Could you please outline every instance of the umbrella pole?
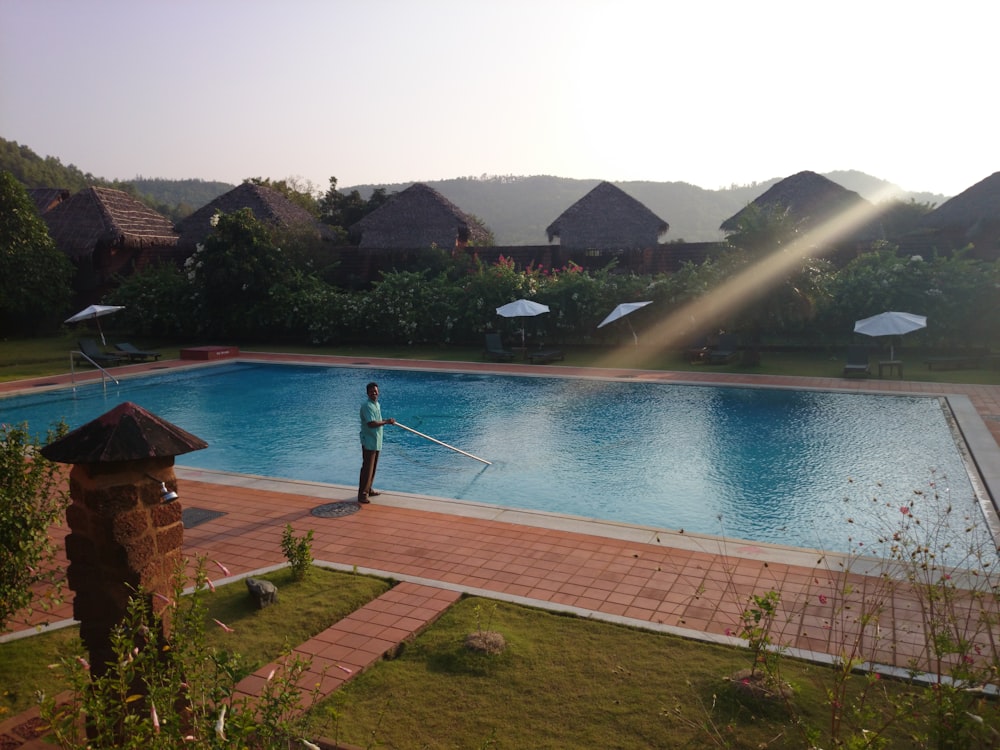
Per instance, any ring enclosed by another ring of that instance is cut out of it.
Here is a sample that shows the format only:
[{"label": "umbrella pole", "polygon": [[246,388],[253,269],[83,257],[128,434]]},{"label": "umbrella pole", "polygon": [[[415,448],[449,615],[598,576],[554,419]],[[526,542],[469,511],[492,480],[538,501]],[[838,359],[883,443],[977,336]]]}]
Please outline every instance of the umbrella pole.
[{"label": "umbrella pole", "polygon": [[398,422],[394,422],[395,426],[399,427],[407,431],[461,454],[479,461],[488,465],[492,465],[491,462],[474,455],[461,450],[420,432],[417,431]]},{"label": "umbrella pole", "polygon": [[633,336],[635,346],[637,347],[638,345],[638,339],[633,327],[632,326],[630,321],[626,318],[626,320],[629,326],[631,332]]}]

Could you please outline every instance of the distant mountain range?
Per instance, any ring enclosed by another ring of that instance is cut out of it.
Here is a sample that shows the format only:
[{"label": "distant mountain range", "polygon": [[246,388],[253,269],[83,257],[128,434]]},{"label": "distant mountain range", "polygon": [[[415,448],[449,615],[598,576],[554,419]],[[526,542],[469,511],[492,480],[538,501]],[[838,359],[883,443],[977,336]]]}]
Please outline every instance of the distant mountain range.
[{"label": "distant mountain range", "polygon": [[[546,229],[564,211],[597,185],[601,180],[584,180],[545,176],[495,176],[478,178],[469,177],[425,182],[465,212],[477,216],[493,231],[497,245],[542,245],[548,243]],[[614,182],[615,185],[642,203],[671,226],[663,241],[709,242],[724,239],[719,225],[782,179],[716,190],[707,190],[684,182]],[[854,170],[823,173],[825,177],[873,202],[890,198],[940,205],[949,198],[941,194],[907,192],[893,184]],[[375,188],[385,188],[388,193],[401,191],[414,183],[357,185],[343,188],[347,193],[355,189],[366,199]]]}]

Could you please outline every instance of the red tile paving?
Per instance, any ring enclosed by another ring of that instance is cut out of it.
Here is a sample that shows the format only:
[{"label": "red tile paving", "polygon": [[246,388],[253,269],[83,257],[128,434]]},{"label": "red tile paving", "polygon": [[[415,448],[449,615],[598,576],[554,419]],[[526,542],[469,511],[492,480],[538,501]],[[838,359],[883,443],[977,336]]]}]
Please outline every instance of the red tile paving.
[{"label": "red tile paving", "polygon": [[[225,515],[185,530],[185,553],[223,562],[235,578],[286,562],[279,543],[286,523],[299,534],[314,530],[313,555],[317,563],[400,580],[393,589],[294,650],[313,661],[301,684],[305,690],[327,694],[428,626],[464,592],[646,627],[699,639],[736,643],[740,616],[751,594],[780,590],[782,603],[773,638],[795,654],[821,659],[838,656],[845,644],[866,643],[864,655],[876,663],[901,667],[926,655],[917,598],[903,585],[887,586],[881,577],[865,576],[858,559],[621,524],[605,523],[387,492],[367,507],[333,519],[313,516],[312,509],[331,502],[352,503],[356,488],[256,478],[177,467],[179,491],[185,507],[217,511]],[[968,398],[992,439],[992,453],[1000,436],[1000,386],[933,384],[899,381],[780,377],[709,372],[664,372],[534,365],[436,362],[243,353],[241,359],[323,362],[327,364],[612,377],[662,381],[760,385],[844,390],[955,394]],[[241,683],[240,689],[251,695],[276,665],[267,665]],[[115,368],[116,374],[188,364],[180,361]],[[883,609],[876,623],[862,623],[861,610],[877,601]],[[49,615],[34,614],[32,624],[71,616],[68,605]],[[47,384],[66,380],[63,376],[42,379]],[[0,392],[17,389],[0,383]]]}]

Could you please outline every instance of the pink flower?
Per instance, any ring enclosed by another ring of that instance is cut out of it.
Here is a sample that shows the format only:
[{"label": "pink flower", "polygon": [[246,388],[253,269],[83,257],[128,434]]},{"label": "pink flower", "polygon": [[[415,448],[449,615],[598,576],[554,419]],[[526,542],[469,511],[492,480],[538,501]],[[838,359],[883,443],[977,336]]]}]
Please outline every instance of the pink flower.
[{"label": "pink flower", "polygon": [[818,598],[820,603],[822,604],[826,604],[828,600],[826,596],[822,594],[819,594]]},{"label": "pink flower", "polygon": [[727,627],[724,632],[726,636],[731,636],[732,634],[732,629]]},{"label": "pink flower", "polygon": [[904,515],[909,515],[911,509],[907,506],[901,506],[900,508],[900,512]]}]

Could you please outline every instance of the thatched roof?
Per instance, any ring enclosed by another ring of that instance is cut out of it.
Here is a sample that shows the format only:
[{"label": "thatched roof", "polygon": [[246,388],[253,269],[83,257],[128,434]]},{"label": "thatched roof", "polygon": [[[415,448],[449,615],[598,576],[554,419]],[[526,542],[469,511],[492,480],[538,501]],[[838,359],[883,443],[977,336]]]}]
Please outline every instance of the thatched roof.
[{"label": "thatched roof", "polygon": [[465,213],[437,191],[422,183],[415,184],[393,195],[382,205],[349,228],[351,236],[359,239],[359,247],[377,249],[416,249],[436,246],[447,249],[470,244],[483,246],[491,240],[489,230],[473,217]]},{"label": "thatched roof", "polygon": [[927,249],[920,250],[915,239],[911,237],[905,238],[906,242],[902,243],[909,252],[949,252],[972,246],[970,257],[992,261],[1000,258],[1000,172],[997,172],[957,195],[923,217],[919,225],[924,233],[913,233]]},{"label": "thatched roof", "polygon": [[572,248],[603,249],[618,249],[645,248],[657,245],[660,237],[669,230],[668,223],[654,214],[649,208],[614,185],[606,181],[600,183],[560,215],[546,230],[550,242],[558,236],[562,246]]},{"label": "thatched roof", "polygon": [[209,447],[205,441],[131,402],[123,402],[104,414],[41,448],[42,455],[50,461],[73,464],[101,463],[172,457]]},{"label": "thatched roof", "polygon": [[27,190],[29,196],[33,202],[40,216],[70,197],[70,190],[61,188],[32,188]]},{"label": "thatched roof", "polygon": [[88,257],[99,247],[120,247],[132,249],[155,247],[174,247],[177,243],[177,237],[169,220],[127,193],[109,188],[91,187],[80,191],[41,216],[48,226],[50,235],[60,249],[72,258]]},{"label": "thatched roof", "polygon": [[180,244],[186,248],[192,248],[197,244],[202,244],[212,231],[211,219],[218,211],[227,214],[248,207],[258,221],[283,228],[307,228],[316,232],[318,237],[327,235],[324,226],[304,208],[294,203],[278,191],[256,184],[245,182],[215,199],[178,223],[176,228],[180,236]]},{"label": "thatched roof", "polygon": [[[874,207],[857,193],[849,190],[823,176],[811,171],[804,171],[781,180],[751,203],[760,208],[786,210],[793,221],[806,229],[812,228],[843,212],[863,206],[874,211]],[[748,209],[744,208],[723,222],[719,228],[726,232],[736,231],[744,214]]]},{"label": "thatched roof", "polygon": [[933,228],[954,228],[967,230],[984,221],[1000,221],[1000,172],[996,172],[947,201],[924,217],[922,225]]}]

